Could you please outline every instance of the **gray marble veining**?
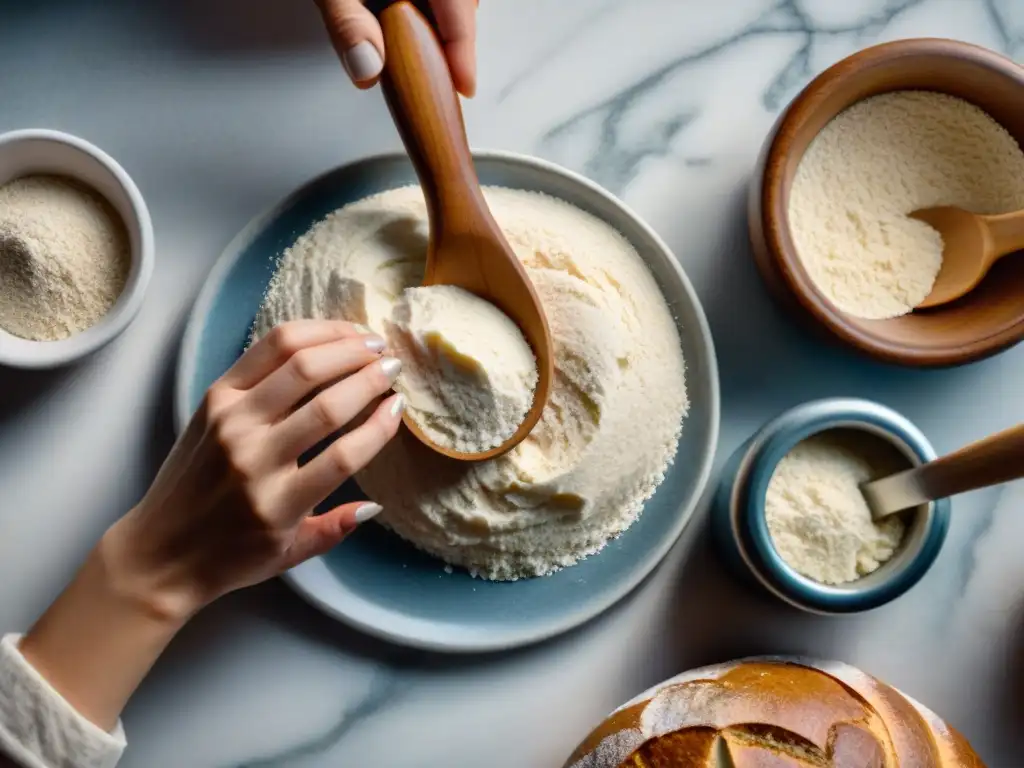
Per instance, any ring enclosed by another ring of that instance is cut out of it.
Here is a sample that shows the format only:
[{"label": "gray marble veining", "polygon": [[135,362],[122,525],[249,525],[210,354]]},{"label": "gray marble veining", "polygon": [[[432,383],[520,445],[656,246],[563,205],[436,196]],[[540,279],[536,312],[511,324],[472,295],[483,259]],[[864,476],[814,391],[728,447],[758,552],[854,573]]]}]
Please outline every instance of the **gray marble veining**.
[{"label": "gray marble veining", "polygon": [[231,768],[290,768],[294,766],[323,764],[318,762],[327,753],[333,749],[355,728],[361,723],[386,707],[393,706],[406,687],[395,674],[382,671],[374,681],[368,693],[362,698],[354,701],[345,706],[336,723],[320,737],[285,748],[278,753],[232,765]]},{"label": "gray marble veining", "polygon": [[[821,7],[822,3],[803,3],[798,0],[780,0],[723,38],[710,40],[644,75],[636,81],[552,126],[542,137],[541,148],[557,151],[559,142],[574,140],[580,126],[596,122],[598,139],[582,169],[611,190],[621,193],[634,177],[643,161],[668,155],[679,134],[692,122],[696,110],[688,109],[668,119],[650,124],[642,135],[624,140],[619,127],[631,109],[641,108],[646,98],[672,99],[672,84],[699,64],[716,57],[727,58],[741,42],[760,37],[782,38],[794,47],[787,60],[781,62],[760,98],[766,110],[777,111],[823,67],[818,49],[834,50],[836,37],[851,49],[865,45],[882,35],[892,23],[911,10],[930,2],[926,0],[892,0],[882,4],[868,3],[863,15],[836,23],[817,15],[813,6]],[[1012,56],[1024,38],[1024,5],[1008,0],[963,0],[974,3],[990,20],[1001,51]],[[505,98],[517,87],[525,85],[530,75],[538,76],[543,70],[543,60],[500,93]],[[571,55],[564,50],[549,55]],[[592,21],[600,19],[599,11]]]}]

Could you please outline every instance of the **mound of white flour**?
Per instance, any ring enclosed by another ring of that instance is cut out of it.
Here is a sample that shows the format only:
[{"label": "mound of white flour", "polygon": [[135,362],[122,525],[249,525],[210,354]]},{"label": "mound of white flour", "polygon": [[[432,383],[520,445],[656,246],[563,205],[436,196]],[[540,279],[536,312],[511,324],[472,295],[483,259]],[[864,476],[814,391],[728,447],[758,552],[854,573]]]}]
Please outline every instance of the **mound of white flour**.
[{"label": "mound of white flour", "polygon": [[[484,578],[509,579],[547,574],[596,552],[634,522],[673,458],[688,405],[683,360],[675,324],[654,279],[633,247],[608,225],[570,205],[544,195],[489,187],[484,192],[494,215],[530,277],[545,308],[553,337],[556,371],[543,417],[525,442],[499,458],[477,464],[445,459],[403,430],[356,479],[366,494],[385,508],[377,520],[422,549]],[[361,200],[327,216],[284,253],[253,331],[257,338],[282,321],[299,318],[342,318],[366,325],[385,336],[395,302],[422,280],[427,241],[426,209],[419,187],[405,187]]]},{"label": "mound of white flour", "polygon": [[531,408],[539,376],[535,357],[521,331],[510,318],[488,302],[454,285],[407,288],[393,307],[391,318],[385,322],[389,350],[403,361],[403,370],[395,388],[406,396],[409,417],[436,444],[466,453],[479,453],[502,444],[515,433]]},{"label": "mound of white flour", "polygon": [[899,91],[864,99],[839,114],[814,138],[799,164],[790,193],[789,220],[797,252],[816,287],[842,311],[861,318],[882,319],[907,314],[930,294],[942,263],[943,240],[936,230],[906,215],[920,208],[950,205],[987,215],[1024,209],[1024,153],[1011,135],[985,112],[961,99],[933,92]]}]

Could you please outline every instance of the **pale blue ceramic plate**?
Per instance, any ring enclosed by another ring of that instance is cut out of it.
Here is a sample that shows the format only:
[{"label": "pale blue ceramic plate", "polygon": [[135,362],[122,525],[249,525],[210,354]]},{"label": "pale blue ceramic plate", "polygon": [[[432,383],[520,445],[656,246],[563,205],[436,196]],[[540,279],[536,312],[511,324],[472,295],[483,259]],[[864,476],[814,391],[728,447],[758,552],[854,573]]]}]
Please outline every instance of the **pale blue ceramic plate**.
[{"label": "pale blue ceramic plate", "polygon": [[[444,565],[375,525],[367,525],[331,553],[292,570],[284,577],[301,595],[328,614],[362,630],[391,641],[427,649],[466,652],[505,649],[538,641],[565,631],[599,614],[631,591],[663,558],[687,523],[709,478],[719,427],[719,392],[717,368],[709,328],[694,290],[667,247],[651,229],[614,197],[584,178],[546,162],[513,154],[486,152],[474,154],[481,183],[543,192],[570,202],[615,226],[638,250],[655,276],[677,319],[687,365],[688,387],[692,405],[673,467],[637,522],[601,553],[549,577],[500,584],[473,579],[463,571],[445,572]],[[384,190],[416,182],[413,170],[404,154],[370,158],[333,170],[309,183],[247,226],[221,255],[198,298],[187,327],[178,365],[175,398],[176,427],[181,432],[208,386],[234,362],[242,350],[279,254],[312,224],[340,206]],[[350,484],[338,492],[358,499],[359,490]]]}]

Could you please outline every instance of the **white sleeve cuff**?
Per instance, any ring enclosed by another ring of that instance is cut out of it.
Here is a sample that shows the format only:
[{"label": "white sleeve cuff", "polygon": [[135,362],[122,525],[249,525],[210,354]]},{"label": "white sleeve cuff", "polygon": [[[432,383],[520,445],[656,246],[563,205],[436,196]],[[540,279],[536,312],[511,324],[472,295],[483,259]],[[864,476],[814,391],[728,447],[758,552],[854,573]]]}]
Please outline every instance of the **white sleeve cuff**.
[{"label": "white sleeve cuff", "polygon": [[127,745],[120,720],[112,733],[107,733],[81,715],[28,663],[19,650],[20,635],[9,634],[0,639],[0,753],[5,752],[28,768],[114,768]]}]

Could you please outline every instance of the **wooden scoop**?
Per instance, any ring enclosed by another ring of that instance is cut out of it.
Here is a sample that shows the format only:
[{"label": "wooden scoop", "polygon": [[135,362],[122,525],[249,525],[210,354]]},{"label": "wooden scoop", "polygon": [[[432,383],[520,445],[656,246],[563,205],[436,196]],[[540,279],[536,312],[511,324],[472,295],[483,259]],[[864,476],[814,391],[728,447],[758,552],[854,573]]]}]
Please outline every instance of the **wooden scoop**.
[{"label": "wooden scoop", "polygon": [[930,308],[951,302],[965,295],[978,285],[996,261],[1006,255],[1024,248],[1024,211],[998,215],[978,215],[957,207],[944,206],[917,210],[910,215],[939,231],[944,241],[943,263],[930,295],[918,305],[918,309]]},{"label": "wooden scoop", "polygon": [[1018,479],[1024,477],[1024,423],[971,444],[956,452],[914,468],[862,485],[861,489],[875,520],[927,502]]},{"label": "wooden scoop", "polygon": [[545,314],[529,278],[491,214],[481,190],[467,140],[459,101],[441,45],[428,21],[412,3],[405,0],[388,6],[379,16],[385,39],[386,61],[381,81],[389,109],[415,168],[426,199],[431,230],[423,285],[456,285],[492,303],[518,325],[536,357],[539,377],[531,409],[518,429],[504,444],[480,453],[464,454],[436,444],[405,414],[405,425],[418,439],[441,454],[460,460],[485,460],[505,453],[525,439],[539,420],[547,400],[553,376],[552,344]]}]

